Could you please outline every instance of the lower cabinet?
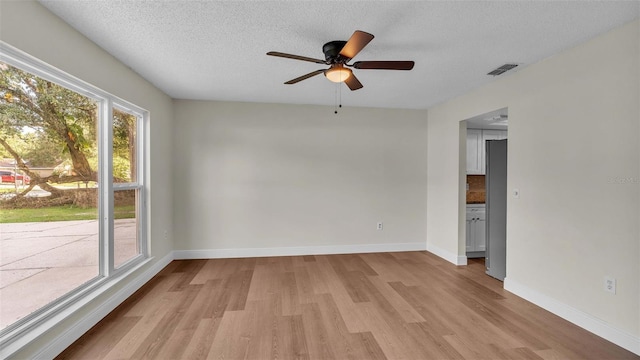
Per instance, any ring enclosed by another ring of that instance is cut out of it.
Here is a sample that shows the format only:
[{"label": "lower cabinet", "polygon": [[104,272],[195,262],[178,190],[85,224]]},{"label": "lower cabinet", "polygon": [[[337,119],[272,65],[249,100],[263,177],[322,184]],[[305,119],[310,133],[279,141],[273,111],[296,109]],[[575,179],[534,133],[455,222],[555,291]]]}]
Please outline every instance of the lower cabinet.
[{"label": "lower cabinet", "polygon": [[486,236],[485,232],[486,224],[486,219],[485,204],[473,204],[471,205],[467,205],[466,218],[466,250],[468,258],[479,257],[485,257],[486,241]]}]

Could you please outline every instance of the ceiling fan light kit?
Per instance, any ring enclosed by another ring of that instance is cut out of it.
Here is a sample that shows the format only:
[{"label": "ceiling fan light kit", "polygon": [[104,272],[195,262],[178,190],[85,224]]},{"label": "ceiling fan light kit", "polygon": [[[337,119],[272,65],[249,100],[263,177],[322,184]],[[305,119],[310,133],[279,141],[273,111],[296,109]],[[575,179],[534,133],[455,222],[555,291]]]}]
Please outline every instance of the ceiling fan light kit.
[{"label": "ceiling fan light kit", "polygon": [[342,64],[335,64],[329,69],[324,72],[325,77],[331,81],[336,83],[345,82],[352,74],[352,70],[344,67]]},{"label": "ceiling fan light kit", "polygon": [[323,73],[328,80],[337,83],[344,82],[352,91],[362,88],[363,86],[349,67],[359,69],[396,70],[411,70],[414,65],[414,61],[359,61],[353,64],[348,64],[374,37],[373,35],[359,30],[356,30],[348,41],[331,41],[323,45],[323,52],[325,56],[325,60],[273,51],[267,53],[267,55],[280,57],[316,63],[319,64],[329,65],[330,69],[320,69],[285,82],[286,85],[294,84],[309,78]]}]

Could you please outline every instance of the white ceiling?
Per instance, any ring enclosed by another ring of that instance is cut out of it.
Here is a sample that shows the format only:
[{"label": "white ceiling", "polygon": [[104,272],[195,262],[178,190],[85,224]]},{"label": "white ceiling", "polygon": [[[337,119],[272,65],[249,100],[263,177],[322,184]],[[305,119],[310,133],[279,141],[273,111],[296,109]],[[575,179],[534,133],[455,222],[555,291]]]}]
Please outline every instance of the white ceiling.
[{"label": "white ceiling", "polygon": [[[390,1],[321,1],[309,2],[287,1],[250,2],[230,1],[150,1],[116,0],[107,1],[39,0],[44,6],[173,98],[215,100],[333,105],[339,88],[344,106],[361,106],[422,109],[455,97],[494,80],[487,72],[507,62],[522,64],[513,72],[635,19],[640,15],[640,1],[478,1],[440,1],[418,2]],[[338,87],[320,75],[294,85],[283,85],[285,81],[324,67],[313,63],[266,56],[267,51],[277,51],[323,59],[322,44],[332,40],[347,40],[356,28],[374,34],[376,38],[353,60],[414,60],[416,64],[412,71],[354,70],[365,88],[352,92],[344,85]]]}]

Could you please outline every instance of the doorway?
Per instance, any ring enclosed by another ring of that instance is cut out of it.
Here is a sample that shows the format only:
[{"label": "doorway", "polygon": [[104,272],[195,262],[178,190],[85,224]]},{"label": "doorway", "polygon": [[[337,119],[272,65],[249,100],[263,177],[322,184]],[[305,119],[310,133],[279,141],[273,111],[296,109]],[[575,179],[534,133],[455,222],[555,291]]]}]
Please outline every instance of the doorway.
[{"label": "doorway", "polygon": [[[467,263],[473,263],[477,265],[478,261],[473,259],[483,259],[486,267],[486,273],[503,281],[506,274],[506,197],[507,193],[506,182],[506,143],[508,136],[508,108],[502,108],[461,121],[461,129],[465,130],[466,136],[461,136],[460,140],[465,143],[460,146],[466,156],[461,158],[466,164],[466,171],[461,171],[461,182],[464,186],[464,201],[459,212],[465,224],[459,228],[464,231],[460,244],[467,259]],[[491,155],[492,161],[488,158],[487,141],[491,141]],[[499,148],[504,149],[503,160],[498,156]],[[500,167],[496,167],[499,161],[504,161],[504,168],[499,171]],[[491,161],[491,168],[487,167]]]}]

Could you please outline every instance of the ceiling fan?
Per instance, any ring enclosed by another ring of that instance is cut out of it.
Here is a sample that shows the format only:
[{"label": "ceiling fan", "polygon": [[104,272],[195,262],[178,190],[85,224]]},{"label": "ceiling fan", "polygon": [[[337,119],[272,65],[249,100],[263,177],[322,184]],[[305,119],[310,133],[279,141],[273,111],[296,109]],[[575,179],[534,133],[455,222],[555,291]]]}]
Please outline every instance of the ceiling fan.
[{"label": "ceiling fan", "polygon": [[333,82],[339,83],[344,82],[352,91],[364,87],[349,68],[362,69],[399,70],[411,70],[414,65],[414,61],[358,61],[352,64],[348,64],[374,37],[373,35],[359,30],[356,30],[348,41],[331,41],[323,45],[323,52],[325,56],[325,60],[273,51],[267,53],[267,55],[311,62],[331,66],[327,69],[320,69],[285,82],[284,84],[294,84],[320,74],[324,74],[326,78]]}]

